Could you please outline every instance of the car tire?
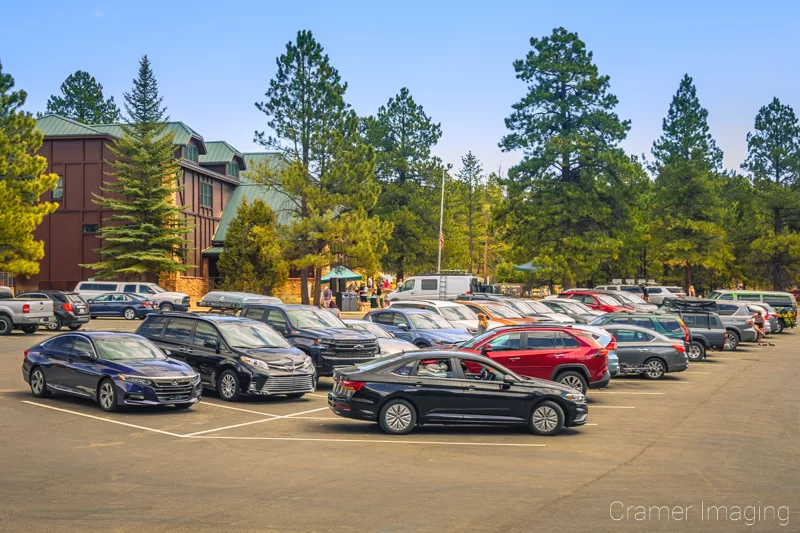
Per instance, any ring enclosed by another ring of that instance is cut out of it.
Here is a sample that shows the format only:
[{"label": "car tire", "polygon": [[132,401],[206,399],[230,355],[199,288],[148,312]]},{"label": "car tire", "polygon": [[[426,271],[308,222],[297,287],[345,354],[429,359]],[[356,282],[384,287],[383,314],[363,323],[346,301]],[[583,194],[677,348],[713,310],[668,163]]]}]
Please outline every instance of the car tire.
[{"label": "car tire", "polygon": [[10,318],[4,316],[0,316],[0,335],[10,335],[13,329],[13,324]]},{"label": "car tire", "polygon": [[567,371],[558,375],[555,381],[571,387],[577,390],[582,394],[586,395],[588,388],[588,384],[586,378],[578,372],[574,371]]},{"label": "car tire", "polygon": [[123,312],[123,317],[127,320],[134,320],[136,317],[136,311],[132,308],[126,308]]},{"label": "car tire", "polygon": [[535,406],[531,412],[529,423],[529,428],[533,434],[543,436],[551,436],[560,432],[564,425],[565,417],[563,410],[559,405],[551,401],[543,401]]},{"label": "car tire", "polygon": [[38,332],[38,326],[34,325],[32,326],[24,326],[20,329],[26,334],[34,334],[37,330]]},{"label": "car tire", "polygon": [[189,403],[182,403],[180,404],[173,404],[176,409],[183,410],[189,409],[193,404]]},{"label": "car tire", "polygon": [[50,396],[51,392],[48,388],[42,367],[36,366],[31,371],[29,377],[29,381],[32,395],[37,398],[45,398]]},{"label": "car tire", "polygon": [[225,401],[233,402],[238,400],[241,394],[240,391],[239,379],[235,371],[229,369],[224,371],[220,376],[217,383],[217,391],[221,399]]},{"label": "car tire", "polygon": [[732,330],[726,330],[725,336],[725,340],[723,350],[726,351],[732,351],[736,350],[740,341],[739,334]]},{"label": "car tire", "polygon": [[304,393],[289,393],[291,394],[286,394],[286,397],[290,399],[297,399],[301,398],[306,394]]},{"label": "car tire", "polygon": [[642,375],[647,379],[655,380],[663,378],[667,370],[665,362],[658,358],[650,358],[643,363],[646,369]]},{"label": "car tire", "polygon": [[98,388],[97,395],[97,400],[101,409],[106,412],[114,412],[118,410],[117,393],[116,386],[110,378],[104,378],[101,382]]},{"label": "car tire", "polygon": [[172,304],[168,303],[162,303],[159,307],[159,309],[163,312],[170,312],[174,311],[174,307]]},{"label": "car tire", "polygon": [[75,331],[79,330],[82,326],[82,324],[72,324],[74,325],[69,325],[68,327],[71,331]]},{"label": "car tire", "polygon": [[45,328],[49,331],[60,331],[63,326],[61,319],[56,315],[52,321],[47,322]]},{"label": "car tire", "polygon": [[778,334],[783,333],[785,326],[782,319],[778,319],[776,329],[774,333]]},{"label": "car tire", "polygon": [[687,357],[690,362],[697,362],[702,361],[705,356],[706,350],[703,344],[696,341],[692,341],[689,346],[687,352]]},{"label": "car tire", "polygon": [[417,423],[417,416],[415,408],[409,402],[399,399],[388,401],[382,408],[379,415],[379,423],[382,430],[386,433],[392,435],[400,435],[407,434],[413,430]]}]

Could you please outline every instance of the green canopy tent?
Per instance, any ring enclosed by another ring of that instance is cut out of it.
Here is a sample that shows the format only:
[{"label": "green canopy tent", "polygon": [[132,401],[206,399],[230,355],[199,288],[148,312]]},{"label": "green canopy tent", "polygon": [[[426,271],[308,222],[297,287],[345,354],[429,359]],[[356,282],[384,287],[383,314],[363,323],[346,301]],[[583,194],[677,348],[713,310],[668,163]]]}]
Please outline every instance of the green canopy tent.
[{"label": "green canopy tent", "polygon": [[534,272],[540,270],[540,267],[533,265],[531,260],[529,262],[522,264],[514,266],[513,270],[517,271],[528,272]]},{"label": "green canopy tent", "polygon": [[343,266],[337,266],[331,270],[321,278],[321,283],[329,283],[331,279],[336,278],[343,278],[349,281],[362,280],[362,275],[358,274]]}]

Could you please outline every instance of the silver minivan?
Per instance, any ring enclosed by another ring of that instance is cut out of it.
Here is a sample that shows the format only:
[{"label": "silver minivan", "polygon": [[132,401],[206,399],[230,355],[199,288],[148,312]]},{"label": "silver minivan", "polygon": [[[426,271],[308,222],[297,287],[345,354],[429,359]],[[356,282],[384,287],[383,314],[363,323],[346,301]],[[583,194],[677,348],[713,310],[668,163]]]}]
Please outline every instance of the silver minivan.
[{"label": "silver minivan", "polygon": [[190,299],[188,294],[175,292],[168,292],[155,283],[145,282],[90,281],[84,281],[77,284],[74,291],[88,300],[110,292],[138,294],[154,302],[163,311],[188,311],[190,306]]}]

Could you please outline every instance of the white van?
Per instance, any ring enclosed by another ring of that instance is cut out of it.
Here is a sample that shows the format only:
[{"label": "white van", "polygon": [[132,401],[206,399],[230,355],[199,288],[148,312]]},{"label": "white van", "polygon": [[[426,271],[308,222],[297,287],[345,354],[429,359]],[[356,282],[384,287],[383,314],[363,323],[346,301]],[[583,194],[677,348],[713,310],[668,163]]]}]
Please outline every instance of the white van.
[{"label": "white van", "polygon": [[155,283],[143,282],[90,281],[84,281],[77,284],[74,291],[86,299],[90,299],[108,293],[133,293],[138,294],[154,302],[163,311],[188,311],[190,306],[189,294],[166,291]]},{"label": "white van", "polygon": [[456,300],[460,294],[472,294],[478,291],[479,285],[479,278],[471,274],[424,274],[411,277],[405,280],[399,288],[385,296],[388,302],[399,300]]}]

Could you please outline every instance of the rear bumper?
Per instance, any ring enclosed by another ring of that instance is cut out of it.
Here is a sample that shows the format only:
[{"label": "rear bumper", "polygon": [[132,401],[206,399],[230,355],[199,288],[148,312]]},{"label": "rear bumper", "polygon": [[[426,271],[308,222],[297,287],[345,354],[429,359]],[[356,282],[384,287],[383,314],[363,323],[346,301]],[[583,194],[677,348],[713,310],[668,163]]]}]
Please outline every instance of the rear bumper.
[{"label": "rear bumper", "polygon": [[589,383],[589,389],[596,389],[603,388],[607,386],[610,380],[611,376],[608,370],[600,380]]},{"label": "rear bumper", "polygon": [[67,314],[63,317],[60,317],[64,325],[87,324],[90,320],[90,314],[82,315],[75,315]]},{"label": "rear bumper", "polygon": [[48,317],[32,316],[19,315],[18,313],[13,319],[14,326],[38,325],[42,325],[51,320],[54,315]]},{"label": "rear bumper", "polygon": [[333,392],[328,392],[328,405],[332,412],[337,415],[346,418],[367,421],[377,421],[377,413],[368,408],[369,403],[365,405],[352,402],[350,398],[337,395]]}]

